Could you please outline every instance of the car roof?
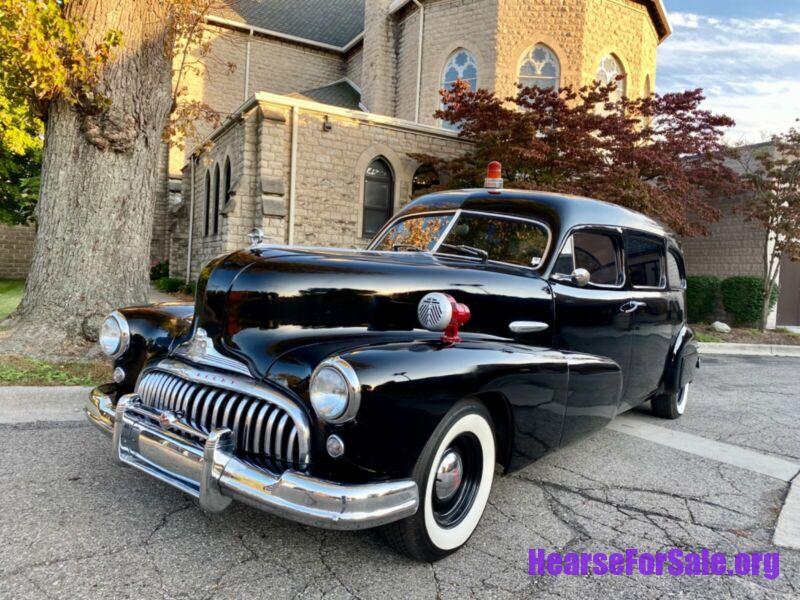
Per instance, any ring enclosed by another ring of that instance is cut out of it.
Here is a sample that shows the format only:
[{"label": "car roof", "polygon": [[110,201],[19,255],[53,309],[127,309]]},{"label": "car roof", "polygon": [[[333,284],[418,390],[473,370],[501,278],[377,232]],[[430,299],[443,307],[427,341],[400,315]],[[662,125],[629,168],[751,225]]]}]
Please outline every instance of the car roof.
[{"label": "car roof", "polygon": [[432,193],[416,199],[398,212],[394,218],[425,212],[448,210],[472,210],[541,220],[555,228],[553,234],[558,235],[578,226],[593,225],[628,228],[644,231],[672,239],[672,233],[655,220],[643,214],[608,202],[572,195],[536,191],[507,189],[499,190],[479,188]]}]

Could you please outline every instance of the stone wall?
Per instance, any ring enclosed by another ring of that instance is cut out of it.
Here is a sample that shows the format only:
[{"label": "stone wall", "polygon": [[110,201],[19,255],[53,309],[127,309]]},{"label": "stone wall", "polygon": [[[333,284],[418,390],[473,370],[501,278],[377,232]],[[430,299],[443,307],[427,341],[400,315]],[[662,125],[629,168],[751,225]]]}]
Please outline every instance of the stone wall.
[{"label": "stone wall", "polygon": [[764,232],[757,224],[745,221],[742,217],[732,211],[737,203],[736,199],[722,199],[710,203],[722,212],[721,220],[709,226],[709,236],[682,239],[681,245],[685,256],[687,275],[711,275],[723,278],[742,275],[762,276],[764,271],[764,246],[766,242]]},{"label": "stone wall", "polygon": [[[430,152],[447,158],[462,153],[468,145],[449,133],[416,127],[411,123],[328,107],[320,104],[287,100],[279,102],[261,101],[214,138],[211,148],[197,158],[195,170],[195,197],[192,276],[196,276],[202,265],[215,256],[247,245],[246,235],[254,225],[264,229],[266,243],[286,244],[289,239],[293,102],[297,107],[297,172],[293,243],[300,245],[317,245],[343,247],[363,247],[368,240],[361,235],[364,174],[367,166],[377,157],[382,157],[390,164],[395,176],[395,211],[410,200],[413,175],[419,164],[407,155],[416,152]],[[234,200],[224,218],[218,235],[203,236],[205,208],[205,171],[218,163],[222,165],[226,156],[231,157],[236,184]],[[180,217],[172,242],[172,274],[185,277],[188,208]],[[189,197],[190,178],[187,170],[184,193]],[[327,115],[330,132],[322,129]]]},{"label": "stone wall", "polygon": [[36,233],[35,226],[11,226],[0,223],[0,279],[26,279],[33,253]]},{"label": "stone wall", "polygon": [[361,83],[363,91],[362,100],[370,112],[394,116],[396,78],[395,24],[388,11],[393,0],[369,0],[365,7],[365,26],[363,46],[363,61]]},{"label": "stone wall", "polygon": [[[420,100],[420,123],[435,125],[437,122],[433,115],[439,106],[441,84],[444,66],[451,53],[460,48],[466,48],[475,56],[478,64],[478,87],[492,88],[494,84],[495,47],[497,42],[497,0],[438,0],[425,2],[425,25],[423,43],[422,74]],[[398,16],[397,37],[397,90],[394,116],[414,121],[416,99],[419,29],[419,11],[410,6]]]},{"label": "stone wall", "polygon": [[356,85],[361,86],[362,79],[363,59],[363,44],[359,45],[348,54],[346,60],[346,77]]}]

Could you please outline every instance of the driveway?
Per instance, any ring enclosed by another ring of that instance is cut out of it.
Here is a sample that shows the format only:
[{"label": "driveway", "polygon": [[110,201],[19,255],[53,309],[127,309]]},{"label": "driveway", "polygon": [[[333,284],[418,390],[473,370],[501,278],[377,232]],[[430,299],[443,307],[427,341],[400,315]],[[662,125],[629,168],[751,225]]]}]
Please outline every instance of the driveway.
[{"label": "driveway", "polygon": [[[497,479],[482,523],[465,548],[435,565],[413,563],[385,548],[377,534],[326,532],[290,523],[239,505],[220,515],[205,515],[187,497],[129,468],[118,467],[111,459],[109,440],[79,420],[73,406],[46,412],[50,421],[11,423],[12,402],[0,402],[0,516],[0,598],[349,598],[460,598],[467,597],[518,598],[659,597],[685,594],[690,597],[797,598],[800,591],[800,552],[772,546],[775,524],[789,486],[782,473],[800,463],[799,359],[724,357],[705,358],[684,419],[668,423],[639,410],[619,420],[620,427],[606,429],[515,474]],[[672,547],[725,552],[781,551],[781,576],[772,581],[756,577],[612,577],[529,577],[528,548],[575,552],[653,551]],[[727,462],[690,453],[699,438],[705,444],[729,443],[777,468],[740,467],[734,447]]]}]

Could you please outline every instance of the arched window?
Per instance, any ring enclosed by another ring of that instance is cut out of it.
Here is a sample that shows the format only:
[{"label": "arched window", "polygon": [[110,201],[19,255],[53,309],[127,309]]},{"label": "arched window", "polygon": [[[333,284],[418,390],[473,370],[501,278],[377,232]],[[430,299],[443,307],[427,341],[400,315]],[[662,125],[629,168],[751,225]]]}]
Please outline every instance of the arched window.
[{"label": "arched window", "polygon": [[224,183],[223,188],[224,192],[222,206],[225,207],[230,200],[231,184],[231,165],[229,157],[226,157],[225,165],[224,170]]},{"label": "arched window", "polygon": [[214,176],[214,200],[213,223],[213,234],[217,234],[219,231],[219,221],[220,199],[220,171],[218,163],[215,167]]},{"label": "arched window", "polygon": [[440,185],[440,179],[438,174],[434,167],[431,164],[427,163],[418,167],[414,174],[412,181],[412,196],[415,197],[427,192],[427,190],[436,185]]},{"label": "arched window", "polygon": [[[621,62],[613,55],[609,54],[602,58],[595,78],[603,84],[613,83],[619,75],[625,75]],[[620,100],[626,95],[626,79],[616,81],[617,89],[611,94],[610,99],[612,102]]]},{"label": "arched window", "polygon": [[208,236],[210,231],[211,207],[211,176],[209,171],[207,169],[205,176],[205,203],[204,226],[204,236]]},{"label": "arched window", "polygon": [[[456,81],[460,80],[466,83],[470,90],[477,90],[477,78],[478,74],[477,65],[474,55],[465,49],[459,48],[451,54],[446,63],[443,71],[441,89],[452,89]],[[460,127],[456,124],[442,121],[442,127],[452,130],[457,131]]]},{"label": "arched window", "polygon": [[371,236],[378,232],[383,225],[388,221],[392,214],[394,201],[394,177],[389,165],[384,159],[379,157],[372,161],[366,170],[364,184],[363,227],[363,237]]},{"label": "arched window", "polygon": [[537,44],[525,52],[521,60],[519,70],[519,83],[525,87],[538,87],[544,89],[558,90],[560,86],[561,67],[558,58],[550,48],[543,44]]}]

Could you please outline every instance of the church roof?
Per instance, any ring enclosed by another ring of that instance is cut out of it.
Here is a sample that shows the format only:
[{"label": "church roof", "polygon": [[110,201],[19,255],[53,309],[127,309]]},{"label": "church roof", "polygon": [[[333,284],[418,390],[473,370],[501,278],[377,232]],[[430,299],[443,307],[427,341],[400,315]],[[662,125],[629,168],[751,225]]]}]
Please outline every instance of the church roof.
[{"label": "church roof", "polygon": [[344,79],[325,86],[288,95],[298,97],[304,97],[321,103],[354,110],[362,110],[361,103],[361,93],[349,80]]},{"label": "church roof", "polygon": [[338,48],[344,48],[364,31],[364,0],[225,0],[225,6],[213,10],[214,16],[238,23]]}]

